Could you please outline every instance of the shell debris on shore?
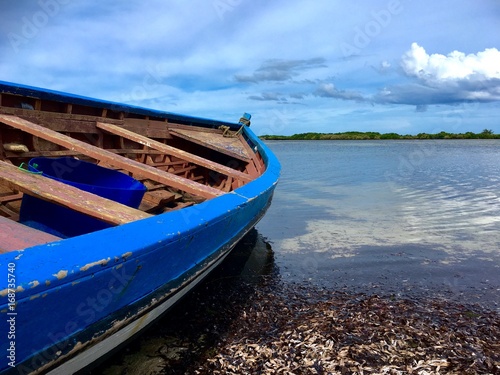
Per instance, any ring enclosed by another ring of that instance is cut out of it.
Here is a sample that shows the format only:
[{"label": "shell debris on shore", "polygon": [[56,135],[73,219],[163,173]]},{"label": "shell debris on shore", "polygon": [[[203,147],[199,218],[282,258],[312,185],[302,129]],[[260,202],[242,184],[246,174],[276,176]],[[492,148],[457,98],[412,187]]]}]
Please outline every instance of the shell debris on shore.
[{"label": "shell debris on shore", "polygon": [[257,290],[255,296],[218,343],[217,354],[210,356],[194,371],[198,374],[420,374],[500,374],[500,315],[493,311],[484,311],[476,306],[469,306],[442,300],[411,300],[398,297],[344,293],[294,285],[282,286],[278,288]]},{"label": "shell debris on shore", "polygon": [[221,278],[210,281],[197,290],[149,333],[133,343],[105,366],[94,369],[91,373],[108,375],[227,374],[282,374],[286,375],[409,374],[427,375],[436,374],[500,374],[500,313],[477,305],[454,302],[441,298],[431,298],[414,293],[405,297],[392,294],[371,294],[355,292],[348,288],[335,290],[322,289],[309,285],[284,283],[272,277],[263,277],[263,281],[256,284],[240,283],[237,288],[228,288],[227,279]]}]

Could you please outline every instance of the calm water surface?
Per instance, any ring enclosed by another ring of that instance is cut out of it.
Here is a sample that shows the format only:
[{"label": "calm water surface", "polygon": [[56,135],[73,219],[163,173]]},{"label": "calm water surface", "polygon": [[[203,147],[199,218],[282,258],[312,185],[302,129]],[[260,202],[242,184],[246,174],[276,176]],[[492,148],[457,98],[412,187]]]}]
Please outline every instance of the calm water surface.
[{"label": "calm water surface", "polygon": [[256,229],[271,242],[282,279],[294,282],[308,282],[327,287],[346,287],[383,293],[410,294],[422,293],[484,304],[497,309],[500,304],[500,140],[434,140],[430,141],[270,141],[266,142],[282,162],[282,175],[272,206]]}]

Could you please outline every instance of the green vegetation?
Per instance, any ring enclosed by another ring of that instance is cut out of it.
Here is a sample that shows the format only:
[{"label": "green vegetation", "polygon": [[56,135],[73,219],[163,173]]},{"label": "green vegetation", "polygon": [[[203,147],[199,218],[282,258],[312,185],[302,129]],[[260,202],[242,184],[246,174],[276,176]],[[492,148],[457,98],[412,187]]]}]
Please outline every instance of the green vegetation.
[{"label": "green vegetation", "polygon": [[260,136],[261,139],[268,140],[367,140],[390,139],[398,139],[402,140],[411,139],[500,139],[500,134],[494,134],[492,130],[485,129],[480,133],[467,132],[455,134],[442,131],[434,134],[422,133],[415,135],[402,135],[395,133],[361,132],[353,131],[337,133],[302,133],[289,136],[277,135],[266,135]]}]

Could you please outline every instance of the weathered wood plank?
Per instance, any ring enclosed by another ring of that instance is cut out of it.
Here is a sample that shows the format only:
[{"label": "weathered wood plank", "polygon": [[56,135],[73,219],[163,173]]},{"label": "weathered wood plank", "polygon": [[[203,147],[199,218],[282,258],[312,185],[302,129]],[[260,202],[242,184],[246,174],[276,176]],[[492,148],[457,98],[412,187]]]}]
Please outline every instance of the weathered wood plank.
[{"label": "weathered wood plank", "polygon": [[247,162],[251,159],[251,156],[247,154],[246,150],[241,143],[238,138],[222,137],[220,134],[204,132],[197,132],[192,130],[178,129],[170,129],[171,134],[217,151],[242,161]]},{"label": "weathered wood plank", "polygon": [[174,161],[156,162],[152,162],[148,161],[147,164],[152,166],[157,167],[176,166],[186,164],[186,161],[182,161]]},{"label": "weathered wood plank", "polygon": [[[78,156],[83,154],[77,151],[63,150],[58,151],[32,151],[20,153],[10,152],[6,152],[6,156],[10,158],[15,157],[30,158],[42,156],[49,157],[72,156]],[[161,155],[162,153],[156,150],[130,149],[107,149],[105,150],[117,154],[134,154],[139,155],[143,154],[152,155]]]},{"label": "weathered wood plank", "polygon": [[210,128],[192,125],[185,125],[169,122],[168,121],[168,126],[167,124],[168,129],[181,129],[194,131],[199,132],[210,133],[221,134],[222,136],[222,130],[214,128]]},{"label": "weathered wood plank", "polygon": [[18,210],[14,210],[2,204],[1,206],[0,204],[0,212],[3,214],[0,216],[6,216],[12,220],[18,221],[19,219],[19,212]]},{"label": "weathered wood plank", "polygon": [[260,165],[258,161],[259,156],[258,152],[253,151],[250,146],[247,142],[243,135],[244,134],[239,134],[238,137],[243,146],[246,150],[246,152],[250,155],[252,155],[252,160],[247,166],[247,170],[251,176],[257,176],[261,175],[264,170],[264,169],[260,167]]},{"label": "weathered wood plank", "polygon": [[181,195],[165,191],[166,190],[157,190],[155,191],[147,192],[144,197],[141,203],[140,209],[141,209],[147,212],[153,212],[158,210],[162,208],[169,203],[178,200],[182,197]]},{"label": "weathered wood plank", "polygon": [[157,205],[165,204],[172,201],[179,199],[181,195],[173,193],[163,190],[158,190],[154,191],[148,192],[144,194],[144,200],[152,204]]},{"label": "weathered wood plank", "polygon": [[18,108],[2,107],[1,110],[2,114],[8,114],[16,116],[35,122],[55,131],[83,133],[96,133],[95,122],[96,121],[100,120],[115,124],[123,124],[123,120],[119,120],[107,118],[105,119],[95,116],[73,114],[71,113],[72,105],[68,104],[67,109],[71,112],[65,113],[27,110]]},{"label": "weathered wood plank", "polygon": [[173,211],[188,207],[192,206],[196,203],[192,202],[184,202],[177,204],[175,207],[171,208],[167,208],[163,211],[166,212]]},{"label": "weathered wood plank", "polygon": [[207,198],[211,198],[223,194],[221,191],[188,179],[172,174],[124,157],[117,155],[105,150],[67,136],[15,116],[5,115],[0,115],[0,121],[15,128],[29,133],[57,144],[71,150],[78,151],[101,162],[105,162],[128,171],[134,174],[137,174],[192,194]]},{"label": "weathered wood plank", "polygon": [[174,170],[172,171],[171,169],[171,173],[173,173],[179,175],[180,175],[184,173],[189,172],[197,168],[196,166],[191,166],[183,168]]},{"label": "weathered wood plank", "polygon": [[157,138],[170,139],[172,138],[167,127],[167,123],[164,121],[158,121],[146,119],[142,119],[126,118],[124,121],[123,127],[131,131],[145,136],[151,138]]},{"label": "weathered wood plank", "polygon": [[34,246],[56,241],[60,240],[60,238],[55,236],[24,225],[0,216],[0,253],[23,249]]},{"label": "weathered wood plank", "polygon": [[190,153],[185,151],[162,143],[114,125],[105,123],[98,122],[97,125],[98,128],[116,135],[118,135],[146,146],[163,152],[166,154],[177,157],[195,164],[228,176],[247,182],[253,179],[248,175],[239,171]]},{"label": "weathered wood plank", "polygon": [[22,194],[20,193],[10,193],[12,194],[4,195],[0,196],[0,203],[6,203],[22,199]]},{"label": "weathered wood plank", "polygon": [[24,193],[80,212],[87,215],[104,221],[111,224],[118,225],[149,217],[151,216],[141,211],[101,197],[55,180],[36,174],[21,170],[17,167],[0,160],[0,184]]},{"label": "weathered wood plank", "polygon": [[260,175],[259,171],[257,169],[256,165],[255,160],[251,160],[251,162],[247,164],[246,168],[247,168],[248,173],[251,175],[256,176]]}]

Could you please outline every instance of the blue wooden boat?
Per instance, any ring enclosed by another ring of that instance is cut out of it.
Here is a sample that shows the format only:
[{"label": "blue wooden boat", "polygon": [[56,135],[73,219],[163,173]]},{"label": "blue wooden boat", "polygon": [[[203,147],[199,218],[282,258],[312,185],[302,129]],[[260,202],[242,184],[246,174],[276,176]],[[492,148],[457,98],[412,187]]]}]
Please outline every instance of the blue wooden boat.
[{"label": "blue wooden boat", "polygon": [[280,172],[279,161],[249,128],[250,115],[245,114],[238,123],[233,123],[185,116],[0,81],[0,275],[0,344],[1,350],[0,373],[43,374],[72,374],[90,365],[131,338],[164,313],[223,261],[234,246],[259,220],[269,207]]}]

